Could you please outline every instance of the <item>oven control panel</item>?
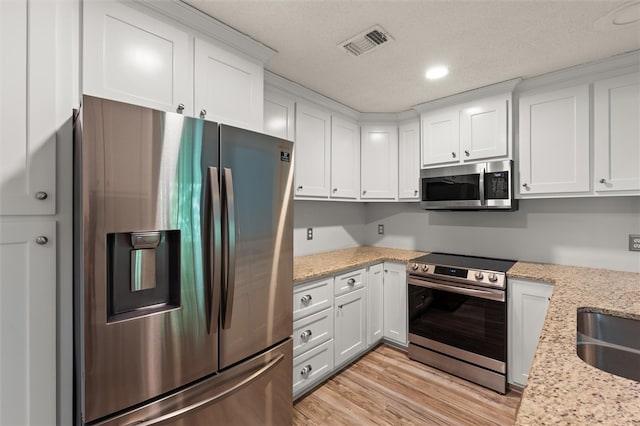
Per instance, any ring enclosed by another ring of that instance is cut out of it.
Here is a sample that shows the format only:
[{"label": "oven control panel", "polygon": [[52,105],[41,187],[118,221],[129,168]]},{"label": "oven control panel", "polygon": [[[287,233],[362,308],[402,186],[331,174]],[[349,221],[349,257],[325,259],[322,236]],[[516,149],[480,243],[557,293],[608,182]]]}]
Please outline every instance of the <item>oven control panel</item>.
[{"label": "oven control panel", "polygon": [[506,289],[506,274],[502,272],[462,268],[451,266],[430,264],[415,262],[410,262],[407,267],[407,272],[411,275],[429,278],[429,277],[449,280],[478,286],[502,289]]}]

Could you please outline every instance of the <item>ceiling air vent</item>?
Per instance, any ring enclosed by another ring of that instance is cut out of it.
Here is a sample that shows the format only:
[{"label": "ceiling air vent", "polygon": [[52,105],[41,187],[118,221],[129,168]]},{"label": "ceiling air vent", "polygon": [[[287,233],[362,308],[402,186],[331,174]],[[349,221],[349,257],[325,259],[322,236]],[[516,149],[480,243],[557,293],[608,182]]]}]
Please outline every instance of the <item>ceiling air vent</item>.
[{"label": "ceiling air vent", "polygon": [[388,41],[393,41],[392,37],[378,25],[377,25],[339,44],[338,47],[344,50],[348,53],[354,56],[358,56],[376,49]]}]

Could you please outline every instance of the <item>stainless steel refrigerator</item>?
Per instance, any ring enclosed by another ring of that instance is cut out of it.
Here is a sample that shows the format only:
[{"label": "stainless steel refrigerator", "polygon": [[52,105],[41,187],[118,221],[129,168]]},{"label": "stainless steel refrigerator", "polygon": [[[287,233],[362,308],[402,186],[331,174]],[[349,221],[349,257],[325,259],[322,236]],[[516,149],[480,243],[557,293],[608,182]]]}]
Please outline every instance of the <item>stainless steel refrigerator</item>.
[{"label": "stainless steel refrigerator", "polygon": [[74,125],[75,138],[74,229],[75,288],[74,329],[76,423],[94,425],[230,425],[291,424],[292,401],[292,307],[293,251],[292,216],[292,143],[255,132],[85,95]]}]

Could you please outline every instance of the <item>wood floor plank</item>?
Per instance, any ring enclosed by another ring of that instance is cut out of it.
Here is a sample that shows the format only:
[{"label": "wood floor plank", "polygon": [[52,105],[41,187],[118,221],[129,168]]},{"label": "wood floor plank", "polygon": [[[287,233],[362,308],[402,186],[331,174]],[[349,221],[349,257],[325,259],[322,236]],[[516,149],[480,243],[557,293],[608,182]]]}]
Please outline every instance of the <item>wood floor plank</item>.
[{"label": "wood floor plank", "polygon": [[409,359],[406,353],[387,345],[381,345],[328,380],[294,405],[294,426],[361,425],[488,425],[513,425],[521,394],[513,391],[503,395]]}]

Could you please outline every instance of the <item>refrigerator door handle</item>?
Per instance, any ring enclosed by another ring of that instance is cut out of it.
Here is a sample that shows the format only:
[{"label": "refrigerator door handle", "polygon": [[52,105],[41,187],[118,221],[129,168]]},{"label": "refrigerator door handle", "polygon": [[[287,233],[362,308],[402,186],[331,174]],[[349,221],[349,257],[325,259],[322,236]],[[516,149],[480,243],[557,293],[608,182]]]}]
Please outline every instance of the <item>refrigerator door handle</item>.
[{"label": "refrigerator door handle", "polygon": [[231,325],[231,321],[233,312],[233,305],[235,285],[236,244],[236,227],[235,206],[233,184],[232,170],[228,168],[224,168],[225,204],[226,232],[225,251],[226,266],[225,269],[225,289],[223,322],[222,327],[227,330]]},{"label": "refrigerator door handle", "polygon": [[190,412],[225,398],[242,389],[258,379],[265,374],[283,360],[285,355],[281,353],[277,357],[270,361],[261,368],[240,382],[216,395],[183,408],[169,413],[159,417],[145,421],[129,423],[124,426],[149,426],[161,424],[164,424],[169,421],[174,421],[187,414]]},{"label": "refrigerator door handle", "polygon": [[210,311],[211,317],[208,323],[210,327],[210,333],[217,334],[220,304],[221,282],[221,268],[222,264],[221,253],[221,220],[220,193],[218,175],[218,169],[215,167],[208,167],[209,191],[209,197],[208,214],[209,222],[208,242],[209,258],[207,263],[208,281],[210,285],[211,305]]}]

